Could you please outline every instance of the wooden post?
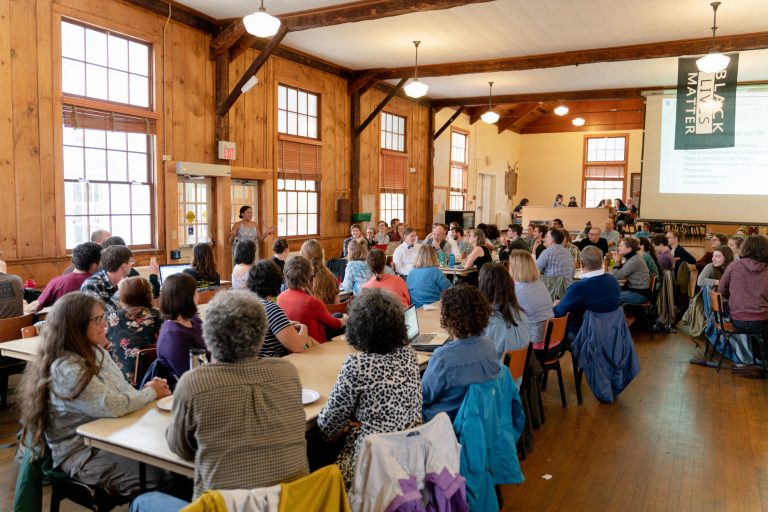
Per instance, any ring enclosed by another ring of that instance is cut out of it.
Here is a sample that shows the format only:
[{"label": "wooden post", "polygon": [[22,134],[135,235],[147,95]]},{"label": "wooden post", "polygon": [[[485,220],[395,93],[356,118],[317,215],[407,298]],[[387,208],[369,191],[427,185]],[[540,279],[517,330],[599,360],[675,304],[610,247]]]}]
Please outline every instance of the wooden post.
[{"label": "wooden post", "polygon": [[[215,62],[215,104],[219,105],[223,103],[227,96],[229,88],[228,84],[229,66],[229,59],[226,54],[217,58]],[[216,114],[215,125],[214,153],[217,163],[225,164],[229,164],[229,161],[222,160],[218,159],[218,142],[221,140],[228,140],[229,136],[229,131],[228,112],[223,114]]]},{"label": "wooden post", "polygon": [[350,172],[350,199],[352,212],[360,212],[360,138],[356,129],[360,122],[360,111],[361,105],[359,92],[355,91],[351,97],[351,116],[350,131],[351,139]]},{"label": "wooden post", "polygon": [[428,233],[431,232],[431,228],[433,221],[433,205],[435,202],[434,196],[435,192],[434,187],[434,168],[435,140],[435,116],[436,112],[434,107],[430,107],[428,114],[428,129],[429,137],[427,138],[428,150],[428,155],[426,187],[428,191],[426,205],[426,211],[425,220],[428,222],[426,228]]}]

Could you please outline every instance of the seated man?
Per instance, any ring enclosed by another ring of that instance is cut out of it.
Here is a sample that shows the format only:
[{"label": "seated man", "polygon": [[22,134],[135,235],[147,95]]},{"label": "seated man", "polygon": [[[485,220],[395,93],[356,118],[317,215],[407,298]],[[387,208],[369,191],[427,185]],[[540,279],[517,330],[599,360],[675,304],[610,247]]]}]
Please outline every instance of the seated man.
[{"label": "seated man", "polygon": [[692,265],[696,263],[695,258],[683,247],[679,243],[679,233],[676,231],[670,231],[666,234],[667,238],[674,262],[674,267],[676,274],[679,267],[682,262],[688,263]]},{"label": "seated man", "polygon": [[605,228],[601,235],[606,241],[608,246],[608,250],[612,251],[615,250],[617,245],[621,238],[620,233],[614,229],[614,220],[608,219],[605,223]]},{"label": "seated man", "polygon": [[473,247],[465,237],[465,233],[463,227],[459,226],[451,227],[450,234],[452,238],[457,244],[463,260],[472,252]]},{"label": "seated man", "polygon": [[564,296],[554,308],[554,317],[561,317],[568,313],[572,314],[569,321],[569,333],[571,337],[575,336],[581,328],[583,315],[587,310],[599,313],[613,311],[619,307],[620,293],[620,288],[616,279],[609,274],[604,273],[602,266],[603,254],[597,247],[587,246],[581,252],[581,258],[583,273],[580,280],[574,281],[572,285],[568,287]]},{"label": "seated man", "polygon": [[439,254],[442,252],[447,260],[449,254],[452,252],[457,260],[461,260],[461,254],[458,245],[455,240],[447,236],[447,225],[440,223],[435,223],[431,234],[426,238],[424,242],[432,245]]},{"label": "seated man", "polygon": [[545,248],[541,254],[536,260],[536,264],[542,275],[553,276],[563,276],[567,287],[573,280],[575,266],[573,258],[568,250],[562,245],[564,240],[564,235],[562,231],[558,229],[552,229],[547,231],[543,242]]},{"label": "seated man", "polygon": [[[172,420],[165,434],[169,448],[183,459],[195,461],[193,500],[208,490],[250,489],[271,486],[294,480],[309,473],[305,438],[306,420],[301,398],[303,390],[295,366],[280,358],[258,358],[267,328],[267,318],[259,296],[246,291],[228,291],[217,294],[207,308],[203,334],[213,357],[213,362],[184,373],[175,388]],[[149,493],[139,497],[131,506],[132,511],[179,511],[186,503],[158,493]]]},{"label": "seated man", "polygon": [[556,218],[552,220],[552,225],[551,227],[555,229],[563,229],[564,227],[562,220],[558,218]]},{"label": "seated man", "polygon": [[287,240],[283,238],[277,238],[273,243],[272,248],[273,256],[271,260],[273,262],[277,265],[280,270],[282,276],[286,260],[289,254],[289,249]]},{"label": "seated man", "polygon": [[102,248],[100,244],[92,242],[87,242],[78,245],[74,248],[71,259],[74,266],[74,271],[60,275],[49,281],[44,290],[37,301],[37,311],[52,305],[65,294],[75,291],[79,291],[84,281],[94,273],[98,269],[101,257]]},{"label": "seated man", "polygon": [[131,269],[132,251],[123,245],[112,245],[103,250],[101,256],[101,269],[87,278],[81,286],[80,291],[101,299],[104,305],[105,313],[112,313],[119,309],[118,284],[125,277],[129,276]]},{"label": "seated man", "polygon": [[9,318],[23,316],[24,298],[22,281],[19,276],[11,274],[7,274],[7,265],[4,261],[0,260],[0,318]]},{"label": "seated man", "polygon": [[502,261],[508,260],[511,252],[517,249],[528,252],[530,248],[528,244],[522,236],[522,227],[518,224],[509,224],[507,234],[507,243],[499,252],[499,259]]},{"label": "seated man", "polygon": [[649,230],[649,224],[642,222],[638,222],[636,225],[636,231],[633,235],[637,238],[650,238],[654,235]]}]

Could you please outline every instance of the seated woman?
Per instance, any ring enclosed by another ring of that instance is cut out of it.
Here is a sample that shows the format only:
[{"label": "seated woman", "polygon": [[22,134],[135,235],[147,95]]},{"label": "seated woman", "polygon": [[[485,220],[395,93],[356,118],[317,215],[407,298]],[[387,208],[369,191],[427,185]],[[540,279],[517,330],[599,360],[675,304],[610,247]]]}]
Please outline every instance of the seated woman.
[{"label": "seated woman", "polygon": [[613,275],[618,281],[627,280],[622,287],[620,298],[620,304],[641,304],[647,301],[651,294],[649,269],[639,252],[639,241],[635,238],[622,238],[618,245],[613,257],[615,261],[620,262],[612,270]]},{"label": "seated woman", "polygon": [[734,256],[732,250],[725,245],[722,245],[712,250],[712,262],[707,264],[698,276],[697,283],[699,287],[709,286],[716,289],[722,276],[728,267],[734,260]]},{"label": "seated woman", "polygon": [[171,383],[171,388],[175,387],[175,383],[190,367],[189,350],[194,349],[207,349],[202,334],[202,321],[197,314],[197,304],[198,296],[196,282],[192,277],[184,273],[170,275],[163,281],[160,296],[160,309],[165,319],[160,331],[157,344],[157,358],[158,364],[162,365],[168,374],[175,378]]},{"label": "seated woman", "polygon": [[446,412],[453,422],[470,384],[485,382],[497,378],[500,366],[494,343],[482,333],[486,329],[492,309],[490,305],[475,286],[463,284],[443,292],[441,299],[441,326],[446,329],[451,340],[434,351],[422,379],[423,397],[423,418],[425,422],[429,421],[440,412]]},{"label": "seated woman", "polygon": [[405,231],[408,226],[404,223],[398,223],[396,228],[390,236],[390,242],[402,242],[405,238]]},{"label": "seated woman", "polygon": [[386,263],[386,257],[383,251],[376,249],[372,249],[369,253],[367,259],[367,264],[373,275],[362,287],[363,289],[370,288],[378,288],[383,289],[395,295],[405,308],[410,305],[410,298],[405,281],[401,278],[395,275],[385,273]]},{"label": "seated woman", "polygon": [[496,224],[488,224],[484,232],[486,240],[486,245],[490,244],[493,250],[498,251],[503,247],[503,243],[501,237],[501,232]]},{"label": "seated woman", "polygon": [[526,314],[517,301],[513,280],[502,264],[498,263],[490,263],[483,266],[479,274],[479,289],[493,307],[485,333],[495,345],[496,351],[500,364],[503,364],[504,353],[508,351],[526,347],[531,341],[531,334]]},{"label": "seated woman", "polygon": [[[369,250],[368,246],[365,242],[361,243],[357,243],[353,241],[348,245],[348,261],[345,272],[345,275],[340,287],[342,290],[349,291],[356,295],[359,294],[364,284],[369,281],[372,275],[370,270],[366,262]],[[385,266],[384,273],[395,275],[390,268]]]},{"label": "seated woman", "polygon": [[220,286],[220,277],[216,267],[213,251],[210,244],[206,243],[197,243],[193,249],[193,259],[190,268],[185,269],[184,272],[192,276],[197,282],[197,288],[207,288]]},{"label": "seated woman", "polygon": [[311,284],[312,270],[311,264],[308,259],[302,256],[292,256],[287,259],[284,271],[285,284],[289,288],[278,296],[277,303],[283,310],[289,319],[307,325],[309,336],[321,344],[328,340],[326,329],[335,334],[346,324],[346,317],[337,318],[330,314],[324,304],[318,299],[309,294],[308,290]]},{"label": "seated woman", "polygon": [[280,306],[273,301],[279,296],[283,280],[279,268],[270,260],[260,260],[251,267],[248,276],[248,289],[259,296],[266,312],[268,323],[264,342],[259,353],[259,357],[282,357],[291,353],[304,351],[314,345],[308,334],[307,325],[299,324],[297,331]]},{"label": "seated woman", "polygon": [[656,290],[661,286],[661,280],[658,263],[656,259],[655,251],[651,243],[650,238],[638,238],[639,242],[639,248],[638,253],[642,256],[643,260],[648,268],[649,276],[651,279],[656,275]]},{"label": "seated woman", "polygon": [[510,254],[509,265],[509,272],[515,284],[515,293],[520,306],[527,315],[529,327],[531,332],[531,339],[534,344],[544,342],[546,320],[554,316],[551,296],[545,284],[539,279],[540,274],[532,255],[526,251],[520,250],[515,250]]},{"label": "seated woman", "polygon": [[[479,272],[484,265],[493,261],[483,230],[479,229],[471,229],[469,232],[469,241],[472,246],[472,250],[469,255],[464,265],[465,270],[476,267]],[[468,281],[473,284],[477,284],[477,274],[473,273],[468,275]]]},{"label": "seated woman", "polygon": [[[160,379],[151,380],[141,391],[132,387],[104,348],[107,343],[104,309],[99,299],[80,292],[72,292],[59,299],[48,316],[37,356],[24,373],[19,391],[23,432],[21,437],[28,449],[35,447],[43,450],[47,443],[52,453],[53,467],[88,485],[102,487],[107,493],[133,497],[141,491],[138,467],[135,461],[86,445],[76,431],[79,426],[97,419],[120,417],[137,410],[157,399],[170,395],[167,383]],[[155,487],[167,478],[165,473],[150,467],[147,476],[149,487]]]},{"label": "seated woman", "polygon": [[728,237],[727,245],[732,251],[734,255],[734,260],[738,260],[741,256],[741,248],[745,239],[745,236],[736,234]]},{"label": "seated woman", "polygon": [[135,375],[137,353],[143,349],[155,346],[162,323],[160,312],[152,306],[152,290],[149,281],[141,277],[129,277],[124,279],[118,284],[120,309],[108,315],[107,321],[108,325],[107,338],[112,345],[110,352],[117,366],[123,373],[129,382],[138,382],[144,375]]},{"label": "seated woman", "polygon": [[322,245],[316,239],[311,239],[305,241],[302,245],[300,254],[309,260],[312,265],[312,281],[310,289],[311,294],[326,304],[332,304],[339,303],[339,289],[337,280],[325,264],[324,253]]},{"label": "seated woman", "polygon": [[256,246],[254,242],[249,240],[244,240],[237,243],[234,252],[234,266],[231,279],[232,283],[232,289],[247,289],[247,284],[248,272],[253,264],[256,256]]},{"label": "seated woman", "polygon": [[344,239],[343,243],[342,254],[342,258],[348,258],[348,253],[349,243],[353,241],[363,242],[367,241],[363,235],[360,225],[356,224],[352,224],[350,228],[350,232],[351,236]]},{"label": "seated woman", "polygon": [[365,291],[353,301],[349,309],[349,320],[347,326],[347,343],[359,352],[347,356],[326,404],[318,415],[317,424],[324,437],[334,439],[346,433],[344,447],[337,457],[347,488],[351,483],[358,452],[365,438],[371,434],[401,431],[420,425],[422,413],[422,395],[418,361],[414,350],[409,347],[402,308],[396,298],[383,290],[370,289]]},{"label": "seated woman", "polygon": [[431,304],[440,300],[441,292],[453,286],[438,267],[439,263],[436,251],[431,244],[424,243],[419,246],[415,262],[412,269],[408,274],[406,282],[411,302],[417,307],[421,307],[426,304]]}]

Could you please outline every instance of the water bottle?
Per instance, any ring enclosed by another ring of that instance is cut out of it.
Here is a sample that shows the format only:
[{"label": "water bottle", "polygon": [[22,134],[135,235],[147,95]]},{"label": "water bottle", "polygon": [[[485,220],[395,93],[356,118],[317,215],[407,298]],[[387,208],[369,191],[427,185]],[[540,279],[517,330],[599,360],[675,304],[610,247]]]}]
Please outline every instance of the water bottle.
[{"label": "water bottle", "polygon": [[446,260],[445,253],[441,251],[438,252],[439,263],[440,267],[444,267],[446,264]]},{"label": "water bottle", "polygon": [[450,253],[448,257],[448,266],[450,267],[454,267],[455,265],[455,255],[452,253]]},{"label": "water bottle", "polygon": [[190,370],[192,370],[202,365],[207,364],[206,349],[194,348],[189,350]]}]

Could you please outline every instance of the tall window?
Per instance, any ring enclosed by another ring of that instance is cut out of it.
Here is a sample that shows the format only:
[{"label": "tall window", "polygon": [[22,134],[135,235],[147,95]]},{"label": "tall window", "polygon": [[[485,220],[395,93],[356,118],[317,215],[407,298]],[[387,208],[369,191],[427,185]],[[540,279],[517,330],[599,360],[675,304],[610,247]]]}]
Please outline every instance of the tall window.
[{"label": "tall window", "polygon": [[181,245],[193,245],[200,242],[207,242],[211,241],[210,232],[210,225],[211,219],[209,213],[211,208],[210,201],[210,191],[211,183],[209,178],[180,176],[178,186],[179,217],[178,222],[178,240]]},{"label": "tall window", "polygon": [[405,221],[405,203],[407,180],[408,157],[405,152],[406,117],[384,112],[381,115],[381,144],[380,195],[380,219],[388,221],[395,218]]},{"label": "tall window", "polygon": [[62,81],[64,193],[66,247],[70,249],[90,239],[90,233],[97,229],[105,229],[124,238],[131,246],[151,246],[153,242],[153,199],[152,188],[155,122],[149,115],[152,104],[150,50],[149,44],[69,21],[62,21]]},{"label": "tall window", "polygon": [[240,220],[239,215],[240,208],[244,206],[248,206],[252,208],[254,212],[258,210],[258,182],[253,181],[231,180],[231,216],[230,223],[233,225]]},{"label": "tall window", "polygon": [[466,206],[468,162],[468,134],[465,132],[451,129],[451,151],[449,183],[450,187],[449,210],[464,210]]},{"label": "tall window", "polygon": [[602,199],[625,198],[624,192],[627,169],[628,135],[611,137],[598,137],[586,136],[584,145],[583,202],[584,207],[596,207]]},{"label": "tall window", "polygon": [[278,139],[276,160],[278,173],[277,200],[277,236],[307,236],[319,234],[319,193],[321,166],[321,152],[322,146],[319,140],[319,95],[284,85],[278,84]]}]

